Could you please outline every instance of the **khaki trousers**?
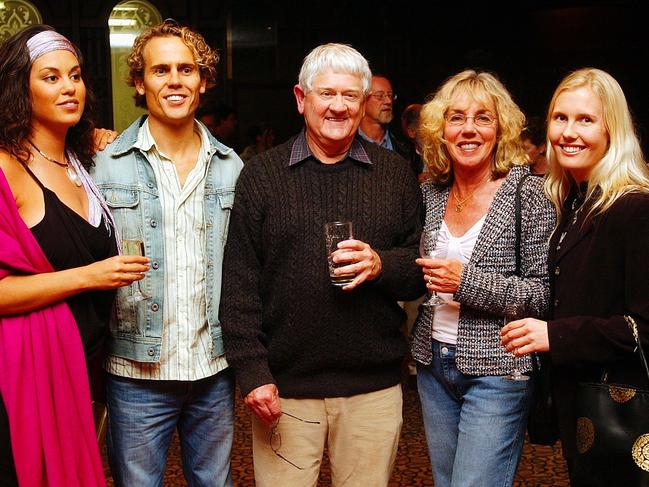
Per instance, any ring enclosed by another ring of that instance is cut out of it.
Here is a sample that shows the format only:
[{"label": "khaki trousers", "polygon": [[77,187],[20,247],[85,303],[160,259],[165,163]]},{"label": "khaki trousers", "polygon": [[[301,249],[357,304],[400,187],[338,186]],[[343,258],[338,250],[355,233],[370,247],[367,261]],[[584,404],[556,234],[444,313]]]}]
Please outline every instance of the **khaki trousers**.
[{"label": "khaki trousers", "polygon": [[282,411],[307,421],[319,421],[319,424],[306,423],[283,413],[275,429],[281,438],[273,437],[273,448],[296,467],[277,456],[271,447],[271,432],[254,414],[252,423],[253,435],[253,457],[256,487],[309,487],[317,485],[324,449],[326,444],[331,467],[332,487],[384,487],[388,485],[395,460],[402,423],[402,392],[400,384],[383,390],[347,397],[316,399],[294,399],[280,398]]}]

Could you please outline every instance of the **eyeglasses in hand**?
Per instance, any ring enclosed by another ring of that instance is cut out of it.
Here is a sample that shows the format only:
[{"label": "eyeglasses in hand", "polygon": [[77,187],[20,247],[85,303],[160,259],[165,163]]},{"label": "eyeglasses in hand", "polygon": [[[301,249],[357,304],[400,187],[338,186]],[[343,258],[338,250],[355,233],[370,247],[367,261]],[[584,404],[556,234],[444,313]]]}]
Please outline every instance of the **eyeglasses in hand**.
[{"label": "eyeglasses in hand", "polygon": [[[270,433],[269,442],[271,448],[274,454],[284,461],[296,468],[303,471],[303,468],[297,465],[285,457],[278,451],[281,447],[281,436],[277,428],[279,421],[279,419],[273,426]],[[288,416],[292,418],[308,424],[320,424],[320,421],[311,421],[305,420],[286,412],[283,412],[280,414]]]}]

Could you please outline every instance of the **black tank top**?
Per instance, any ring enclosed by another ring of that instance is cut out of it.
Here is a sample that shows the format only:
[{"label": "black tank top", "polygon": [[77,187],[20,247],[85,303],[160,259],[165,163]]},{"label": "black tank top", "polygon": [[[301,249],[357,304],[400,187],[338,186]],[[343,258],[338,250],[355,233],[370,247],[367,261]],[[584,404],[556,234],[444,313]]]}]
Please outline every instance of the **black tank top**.
[{"label": "black tank top", "polygon": [[[58,271],[84,266],[117,254],[117,246],[113,231],[109,233],[103,217],[97,228],[93,226],[61,201],[55,193],[45,187],[27,167],[27,170],[41,188],[43,192],[45,211],[43,219],[30,229],[53,268]],[[115,290],[83,292],[70,297],[66,301],[77,323],[83,344],[93,399],[103,400],[102,364],[104,344],[108,331],[108,326]]]}]

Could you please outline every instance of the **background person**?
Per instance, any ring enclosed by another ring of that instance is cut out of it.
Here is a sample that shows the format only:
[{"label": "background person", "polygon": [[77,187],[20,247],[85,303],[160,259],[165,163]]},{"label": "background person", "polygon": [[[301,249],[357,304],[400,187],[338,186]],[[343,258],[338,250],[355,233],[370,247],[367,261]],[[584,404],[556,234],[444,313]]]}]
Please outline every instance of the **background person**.
[{"label": "background person", "polygon": [[530,117],[526,126],[521,134],[522,143],[530,162],[530,168],[533,174],[540,175],[544,175],[547,170],[546,145],[546,136],[545,121],[539,117]]},{"label": "background person", "polygon": [[[638,324],[639,334],[644,343],[649,343],[649,252],[649,172],[642,154],[625,97],[618,81],[600,69],[585,68],[567,75],[555,90],[548,110],[549,170],[545,188],[559,215],[559,223],[550,240],[550,263],[554,307],[549,322],[529,318],[511,323],[502,330],[503,342],[508,350],[517,349],[520,355],[545,351],[550,351],[554,397],[556,401],[562,446],[570,472],[576,452],[576,394],[578,382],[598,382],[604,370],[608,373],[608,381],[647,388],[646,379],[635,351],[635,342],[623,315],[631,315]],[[620,481],[614,465],[606,464],[598,475],[614,484]]]},{"label": "background person", "polygon": [[104,486],[104,476],[96,440],[90,400],[104,397],[100,363],[115,289],[141,279],[149,261],[145,257],[119,256],[113,219],[86,171],[92,165],[93,145],[92,96],[87,90],[80,52],[74,45],[47,25],[29,26],[6,41],[0,51],[0,177],[0,371],[0,451],[0,484],[4,486]]},{"label": "background person", "polygon": [[273,147],[275,136],[272,127],[263,122],[253,125],[247,131],[250,144],[246,146],[240,155],[241,158],[244,163],[246,162],[255,156]]},{"label": "background person", "polygon": [[401,123],[402,131],[407,139],[407,158],[414,173],[420,182],[424,182],[426,178],[424,164],[417,138],[419,127],[419,121],[422,104],[410,104],[403,111],[401,117]]},{"label": "background person", "polygon": [[393,104],[397,97],[393,90],[390,80],[385,76],[381,74],[376,74],[372,76],[370,91],[367,95],[367,99],[365,105],[365,112],[361,120],[358,132],[359,136],[368,141],[377,144],[386,149],[395,151],[403,157],[407,159],[408,155],[407,147],[391,133],[389,126],[394,117]]},{"label": "background person", "polygon": [[[417,259],[429,290],[439,292],[448,304],[423,308],[413,329],[411,354],[418,363],[417,380],[434,480],[436,487],[455,486],[511,485],[521,453],[531,392],[531,381],[512,381],[503,377],[515,368],[513,356],[502,348],[499,334],[506,308],[510,305],[520,306],[529,314],[543,316],[548,307],[547,240],[555,220],[551,205],[544,195],[540,178],[527,177],[521,187],[520,275],[516,275],[515,193],[520,180],[529,172],[520,139],[524,116],[502,84],[492,74],[468,70],[455,75],[445,82],[422,109],[420,123],[420,140],[430,179],[422,185],[426,216],[424,232],[432,232],[436,247],[445,258]],[[528,358],[520,366],[523,372],[530,372],[530,362]]]},{"label": "background person", "polygon": [[218,103],[213,100],[209,100],[206,104],[200,107],[198,114],[199,119],[208,129],[215,138],[220,142],[232,148],[237,147],[238,125],[238,119],[236,111],[233,107],[224,103]]}]

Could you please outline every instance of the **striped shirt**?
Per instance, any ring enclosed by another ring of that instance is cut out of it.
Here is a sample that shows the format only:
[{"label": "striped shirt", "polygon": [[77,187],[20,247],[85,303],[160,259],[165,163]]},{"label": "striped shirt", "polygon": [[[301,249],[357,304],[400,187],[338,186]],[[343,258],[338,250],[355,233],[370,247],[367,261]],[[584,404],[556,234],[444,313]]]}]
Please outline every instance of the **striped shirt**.
[{"label": "striped shirt", "polygon": [[201,147],[195,167],[189,173],[183,186],[180,182],[174,163],[158,149],[150,132],[147,119],[140,129],[135,147],[144,153],[152,167],[157,181],[162,209],[164,234],[164,261],[165,275],[164,284],[163,331],[160,361],[156,363],[141,363],[110,355],[105,365],[107,372],[120,376],[139,379],[193,381],[214,375],[229,366],[224,356],[210,359],[211,338],[206,313],[206,234],[204,218],[204,184],[212,151],[205,128],[197,122],[195,129],[201,140]]}]

